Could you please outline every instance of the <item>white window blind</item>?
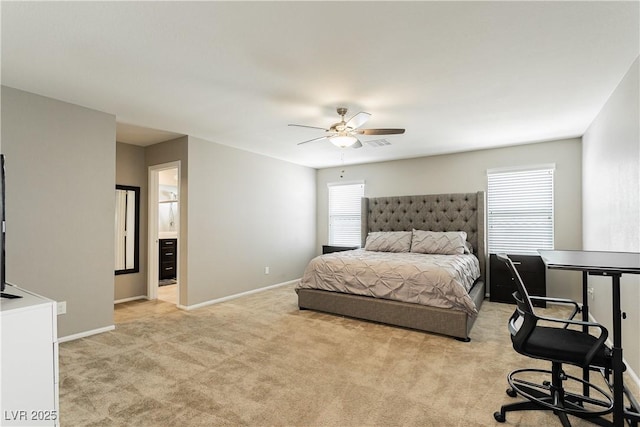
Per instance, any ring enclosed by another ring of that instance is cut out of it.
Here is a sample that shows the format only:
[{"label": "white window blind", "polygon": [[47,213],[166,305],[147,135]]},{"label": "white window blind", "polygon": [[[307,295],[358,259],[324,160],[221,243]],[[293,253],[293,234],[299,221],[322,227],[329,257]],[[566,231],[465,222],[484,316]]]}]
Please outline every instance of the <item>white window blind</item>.
[{"label": "white window blind", "polygon": [[360,246],[361,242],[361,199],[364,195],[364,182],[344,184],[328,184],[329,194],[329,245],[340,246]]},{"label": "white window blind", "polygon": [[488,212],[488,244],[490,253],[499,253],[533,255],[538,255],[537,249],[554,249],[553,219],[554,215],[553,192],[554,165],[547,165],[524,170],[488,170],[487,208]]}]

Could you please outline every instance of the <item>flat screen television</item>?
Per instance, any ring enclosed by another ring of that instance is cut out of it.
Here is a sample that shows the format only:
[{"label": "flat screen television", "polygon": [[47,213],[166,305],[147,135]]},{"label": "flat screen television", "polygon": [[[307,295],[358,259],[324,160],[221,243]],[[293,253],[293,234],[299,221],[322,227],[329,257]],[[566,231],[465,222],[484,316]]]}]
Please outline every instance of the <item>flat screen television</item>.
[{"label": "flat screen television", "polygon": [[0,228],[1,235],[0,242],[0,290],[4,292],[6,283],[5,260],[5,169],[4,165],[5,159],[3,154],[0,154]]},{"label": "flat screen television", "polygon": [[0,242],[0,291],[0,298],[21,298],[21,296],[10,294],[4,292],[6,285],[6,266],[5,262],[6,246],[6,242],[5,235],[6,231],[5,220],[5,195],[6,191],[5,182],[5,159],[4,155],[0,154],[0,235],[1,233]]}]

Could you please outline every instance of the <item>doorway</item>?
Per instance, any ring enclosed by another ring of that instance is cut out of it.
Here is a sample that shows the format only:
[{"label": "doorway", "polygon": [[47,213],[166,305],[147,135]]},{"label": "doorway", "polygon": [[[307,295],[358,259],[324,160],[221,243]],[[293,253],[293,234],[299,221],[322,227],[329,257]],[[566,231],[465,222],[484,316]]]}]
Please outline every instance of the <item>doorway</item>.
[{"label": "doorway", "polygon": [[180,285],[179,276],[180,252],[179,247],[180,233],[180,163],[179,161],[149,167],[149,245],[148,298],[161,300],[176,305],[180,305]]}]

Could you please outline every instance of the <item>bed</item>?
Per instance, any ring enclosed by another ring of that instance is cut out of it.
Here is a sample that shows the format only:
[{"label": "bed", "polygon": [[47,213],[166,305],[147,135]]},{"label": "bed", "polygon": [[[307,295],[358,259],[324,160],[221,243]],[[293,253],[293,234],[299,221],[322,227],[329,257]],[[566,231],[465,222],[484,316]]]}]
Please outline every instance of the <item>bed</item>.
[{"label": "bed", "polygon": [[[447,235],[461,234],[465,239],[465,253],[458,255],[426,255],[411,253],[388,253],[361,249],[323,255],[315,258],[309,263],[301,281],[296,287],[299,309],[308,309],[451,336],[464,341],[470,341],[469,334],[485,295],[486,269],[485,210],[485,192],[448,194],[362,198],[362,248],[367,242],[367,236],[390,235],[405,242],[407,233],[415,240],[416,233]],[[431,296],[423,300],[421,294],[436,294],[441,291],[422,291],[417,287],[430,267],[414,272],[416,262],[424,263],[435,262],[437,268],[454,271],[454,283],[449,285],[454,295],[452,300],[447,296],[430,302]],[[463,259],[443,268],[441,263],[457,257]],[[380,289],[382,283],[382,292],[372,293],[373,280]],[[364,290],[355,289],[355,282],[362,282]],[[393,275],[404,283],[394,282],[389,277]],[[385,267],[374,267],[376,262],[380,263]],[[373,273],[372,268],[383,269]],[[470,279],[464,274],[474,274]],[[370,257],[382,259],[377,262]],[[399,299],[400,292],[406,294]]]}]

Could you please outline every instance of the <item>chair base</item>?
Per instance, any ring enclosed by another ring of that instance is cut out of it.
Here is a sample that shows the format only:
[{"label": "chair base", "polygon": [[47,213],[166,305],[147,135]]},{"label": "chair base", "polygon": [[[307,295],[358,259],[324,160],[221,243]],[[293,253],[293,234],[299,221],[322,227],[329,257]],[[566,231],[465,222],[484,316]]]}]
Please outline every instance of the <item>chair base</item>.
[{"label": "chair base", "polygon": [[[506,392],[511,398],[520,395],[528,400],[502,406],[499,412],[494,412],[494,418],[499,422],[506,422],[506,412],[528,410],[549,410],[559,417],[561,424],[565,427],[571,426],[567,415],[572,415],[602,426],[613,426],[612,422],[601,417],[612,412],[613,402],[612,397],[599,387],[579,378],[565,374],[561,369],[561,365],[554,363],[554,369],[550,371],[538,369],[521,369],[511,372],[507,377],[510,387]],[[587,396],[566,391],[563,386],[563,381],[573,381],[587,387],[590,391]],[[551,382],[545,381],[539,384],[522,378],[532,374],[537,375],[542,374],[551,375]],[[596,394],[597,398],[591,397]]]}]

